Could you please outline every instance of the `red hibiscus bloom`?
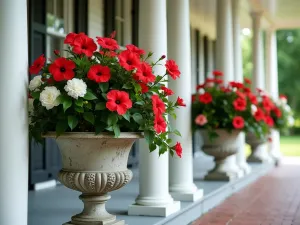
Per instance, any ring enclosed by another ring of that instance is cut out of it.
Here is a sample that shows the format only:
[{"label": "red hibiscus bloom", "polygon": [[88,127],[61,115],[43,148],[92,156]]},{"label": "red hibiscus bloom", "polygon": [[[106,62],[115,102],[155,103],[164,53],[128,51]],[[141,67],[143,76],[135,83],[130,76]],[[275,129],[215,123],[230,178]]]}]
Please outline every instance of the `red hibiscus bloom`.
[{"label": "red hibiscus bloom", "polygon": [[192,102],[194,102],[198,99],[196,97],[198,96],[195,94],[193,94],[192,97]]},{"label": "red hibiscus bloom", "polygon": [[173,145],[173,148],[178,156],[181,158],[182,156],[182,148],[180,143],[178,141],[174,147]]},{"label": "red hibiscus bloom", "polygon": [[93,80],[98,83],[108,82],[110,79],[111,75],[110,70],[108,66],[96,65],[92,65],[94,66],[91,66],[89,71],[88,72],[87,77],[91,80]]},{"label": "red hibiscus bloom", "polygon": [[57,58],[49,67],[49,72],[53,75],[53,79],[56,81],[68,80],[72,79],[75,75],[74,71],[73,70],[76,66],[74,62],[70,60],[65,59],[67,58],[59,57],[61,58]]},{"label": "red hibiscus bloom", "polygon": [[139,84],[141,88],[141,93],[145,93],[149,91],[149,88],[146,84],[139,82]]},{"label": "red hibiscus bloom", "polygon": [[204,84],[198,85],[196,87],[197,92],[198,91],[203,88],[205,87],[205,82]]},{"label": "red hibiscus bloom", "polygon": [[131,51],[131,52],[135,53],[140,56],[140,55],[144,55],[145,53],[145,51],[144,50],[139,48],[136,46],[132,44],[128,44],[130,45],[126,45],[127,50]]},{"label": "red hibiscus bloom", "polygon": [[85,34],[83,33],[75,34],[77,33],[69,33],[66,37],[64,41],[65,44],[68,44],[73,45],[74,41],[77,36],[81,35],[85,36]]},{"label": "red hibiscus bloom", "polygon": [[245,83],[250,84],[251,84],[251,80],[247,78],[244,78]]},{"label": "red hibiscus bloom", "polygon": [[218,70],[215,70],[212,72],[214,76],[223,76],[223,72]]},{"label": "red hibiscus bloom", "polygon": [[244,87],[243,89],[245,93],[250,93],[251,91],[251,89],[247,87]]},{"label": "red hibiscus bloom", "polygon": [[111,38],[103,37],[95,37],[97,38],[97,42],[101,47],[105,49],[112,50],[112,51],[118,49],[119,47],[119,46],[116,40]]},{"label": "red hibiscus bloom", "polygon": [[89,36],[83,35],[77,35],[74,40],[73,43],[73,52],[77,54],[84,54],[88,57],[90,57],[92,56],[94,51],[96,51],[97,47],[97,46],[93,40],[94,39],[87,37]]},{"label": "red hibiscus bloom", "polygon": [[257,121],[261,121],[265,120],[265,116],[263,111],[261,110],[263,109],[258,108],[254,115],[255,120]]},{"label": "red hibiscus bloom", "polygon": [[229,82],[230,86],[231,86],[238,89],[243,88],[244,88],[244,87],[243,83],[237,82],[231,81],[233,82]]},{"label": "red hibiscus bloom", "polygon": [[221,79],[215,79],[215,83],[218,84],[222,84],[223,82],[223,80]]},{"label": "red hibiscus bloom", "polygon": [[60,56],[60,51],[59,50],[55,50],[53,51],[56,56]]},{"label": "red hibiscus bloom", "polygon": [[243,93],[239,91],[236,91],[236,93],[238,96],[239,97],[243,99],[247,98],[245,97],[247,96]]},{"label": "red hibiscus bloom", "polygon": [[136,81],[141,81],[143,83],[154,82],[156,78],[154,74],[152,73],[152,69],[150,65],[148,63],[144,62],[142,63],[141,63],[137,70],[137,71],[134,76],[134,79],[138,80]]},{"label": "red hibiscus bloom", "polygon": [[274,105],[270,99],[266,96],[263,96],[263,100],[262,102],[264,109],[268,112],[269,112],[273,109]]},{"label": "red hibiscus bloom", "polygon": [[274,113],[277,118],[280,118],[282,115],[282,113],[280,109],[276,107],[273,109],[273,111]]},{"label": "red hibiscus bloom", "polygon": [[248,93],[248,97],[251,103],[255,105],[257,105],[258,104],[257,97],[253,94],[250,92]]},{"label": "red hibiscus bloom", "polygon": [[233,105],[235,109],[235,110],[240,111],[244,111],[246,108],[246,104],[247,104],[245,99],[241,98],[237,98],[233,103]]},{"label": "red hibiscus bloom", "polygon": [[161,133],[166,132],[166,129],[167,125],[163,117],[161,116],[163,115],[156,115],[154,121],[154,129],[156,132],[157,133]]},{"label": "red hibiscus bloom", "polygon": [[178,68],[178,66],[174,60],[167,60],[165,66],[167,70],[167,73],[175,80],[180,77],[180,72]]},{"label": "red hibiscus bloom", "polygon": [[163,90],[165,95],[168,96],[170,96],[174,94],[173,90],[170,89],[164,86],[163,87],[162,85],[161,90]]},{"label": "red hibiscus bloom", "polygon": [[226,87],[227,88],[224,87],[222,87],[220,88],[222,92],[226,93],[231,92],[231,89]]},{"label": "red hibiscus bloom", "polygon": [[152,95],[151,99],[152,98],[153,111],[155,115],[161,114],[165,112],[166,110],[164,102],[160,99],[158,95]]},{"label": "red hibiscus bloom", "polygon": [[288,100],[287,99],[287,96],[282,94],[281,95],[280,93],[279,98],[284,99]]},{"label": "red hibiscus bloom", "polygon": [[111,111],[117,111],[118,114],[121,115],[125,114],[127,110],[131,108],[132,106],[132,102],[129,97],[129,95],[127,92],[123,91],[116,90],[112,90],[107,93],[107,99],[106,108],[110,110]]},{"label": "red hibiscus bloom", "polygon": [[199,95],[199,101],[205,104],[207,104],[211,103],[213,99],[212,98],[211,94],[207,92],[206,93]]},{"label": "red hibiscus bloom", "polygon": [[273,127],[274,125],[274,119],[273,121],[272,117],[268,116],[265,117],[265,122],[268,126]]},{"label": "red hibiscus bloom", "polygon": [[29,69],[29,73],[32,74],[38,74],[43,67],[46,61],[46,57],[45,59],[44,55],[42,55],[38,57],[33,63],[30,67]]},{"label": "red hibiscus bloom", "polygon": [[126,70],[129,71],[134,70],[134,69],[139,67],[141,63],[137,55],[137,54],[134,53],[130,51],[126,50],[122,52],[121,52],[118,57],[119,58],[119,62],[122,67]]},{"label": "red hibiscus bloom", "polygon": [[240,129],[244,128],[244,119],[240,116],[235,116],[233,119],[232,124],[235,129]]},{"label": "red hibiscus bloom", "polygon": [[185,108],[186,104],[184,102],[184,100],[182,98],[178,97],[176,103],[176,105],[180,106],[184,106]]}]

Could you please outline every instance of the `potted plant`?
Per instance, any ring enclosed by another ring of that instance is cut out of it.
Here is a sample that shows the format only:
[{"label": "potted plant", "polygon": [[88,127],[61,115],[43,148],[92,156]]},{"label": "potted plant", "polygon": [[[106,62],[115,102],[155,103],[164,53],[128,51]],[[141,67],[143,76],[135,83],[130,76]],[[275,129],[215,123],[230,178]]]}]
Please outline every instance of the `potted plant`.
[{"label": "potted plant", "polygon": [[248,162],[261,163],[267,162],[271,162],[272,160],[268,151],[267,146],[267,142],[270,141],[269,135],[271,131],[270,130],[274,125],[274,121],[270,114],[274,106],[272,99],[262,90],[256,87],[256,93],[251,94],[253,99],[253,116],[257,124],[254,124],[259,132],[248,132],[246,136],[246,143],[250,145],[251,153],[247,159]]},{"label": "potted plant", "polygon": [[237,175],[230,170],[230,168],[226,168],[227,164],[226,161],[228,157],[236,153],[238,148],[237,141],[238,136],[241,131],[247,131],[251,129],[255,129],[255,122],[251,113],[251,101],[248,94],[244,92],[244,86],[242,83],[232,82],[225,84],[222,78],[223,73],[219,71],[213,71],[214,78],[208,78],[204,83],[197,86],[198,93],[194,94],[192,97],[192,114],[193,122],[192,127],[194,131],[199,129],[202,136],[203,142],[202,150],[207,154],[214,157],[215,166],[204,178],[208,180],[229,180],[237,178]]},{"label": "potted plant", "polygon": [[[117,221],[115,216],[109,214],[105,209],[105,203],[110,197],[107,193],[122,187],[132,179],[132,172],[126,168],[129,152],[135,140],[145,137],[149,144],[150,152],[158,149],[159,155],[168,152],[172,155],[176,153],[180,158],[182,149],[180,143],[172,144],[172,140],[168,138],[168,134],[180,135],[179,131],[170,128],[167,118],[168,114],[175,117],[174,109],[185,104],[179,96],[176,102],[169,101],[167,96],[175,93],[166,86],[169,76],[173,79],[177,79],[180,75],[177,64],[172,60],[165,61],[164,55],[154,62],[149,62],[152,53],[146,54],[144,50],[132,45],[127,45],[125,50],[119,50],[119,46],[113,34],[109,37],[97,37],[97,44],[89,37],[83,33],[69,33],[63,43],[68,44],[68,57],[63,57],[58,51],[54,51],[56,58],[46,63],[46,59],[43,55],[38,58],[29,69],[31,74],[40,74],[31,80],[29,86],[29,93],[33,100],[33,106],[30,116],[30,134],[36,140],[40,141],[45,137],[56,138],[62,157],[63,167],[59,174],[59,180],[67,187],[82,192],[80,198],[84,203],[84,209],[81,213],[72,217],[70,224],[125,224]],[[153,75],[153,68],[157,66],[165,66],[166,70],[165,74]]]}]

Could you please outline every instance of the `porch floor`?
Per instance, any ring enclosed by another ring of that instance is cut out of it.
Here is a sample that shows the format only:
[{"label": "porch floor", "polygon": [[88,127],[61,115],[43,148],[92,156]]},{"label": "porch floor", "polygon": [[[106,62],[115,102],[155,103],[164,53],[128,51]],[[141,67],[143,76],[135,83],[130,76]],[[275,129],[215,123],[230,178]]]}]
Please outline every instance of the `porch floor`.
[{"label": "porch floor", "polygon": [[[133,203],[138,193],[139,188],[138,177],[138,170],[133,168],[134,177],[131,182],[121,189],[111,193],[112,198],[107,202],[107,211],[118,216],[116,218],[125,220],[128,225],[160,225],[164,224],[175,225],[186,225],[193,221],[206,212],[220,203],[226,198],[255,180],[269,171],[274,165],[249,164],[252,168],[252,172],[248,175],[236,181],[228,182],[203,181],[202,179],[207,171],[213,167],[213,160],[209,157],[196,157],[194,160],[194,183],[200,188],[204,190],[204,198],[195,202],[181,202],[181,210],[167,217],[129,216],[127,214],[128,206]],[[69,221],[71,216],[82,211],[82,203],[78,198],[79,192],[68,189],[61,185],[56,187],[38,191],[29,191],[29,225],[59,225]]]}]

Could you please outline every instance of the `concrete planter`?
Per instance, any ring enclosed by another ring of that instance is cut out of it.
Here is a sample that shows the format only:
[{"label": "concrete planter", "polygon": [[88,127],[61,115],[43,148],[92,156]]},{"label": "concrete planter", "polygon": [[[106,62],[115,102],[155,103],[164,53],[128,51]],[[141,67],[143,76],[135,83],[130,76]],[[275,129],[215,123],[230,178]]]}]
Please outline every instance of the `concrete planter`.
[{"label": "concrete planter", "polygon": [[258,163],[268,163],[272,162],[272,160],[269,154],[267,140],[257,138],[255,134],[251,133],[247,133],[246,138],[246,143],[250,145],[251,149],[251,153],[249,157],[247,158],[247,162]]},{"label": "concrete planter", "polygon": [[211,141],[206,130],[200,130],[203,140],[203,144],[202,149],[206,154],[214,157],[215,167],[205,176],[205,180],[225,180],[227,181],[238,178],[238,175],[235,170],[236,164],[233,165],[231,162],[227,162],[229,157],[230,156],[236,154],[238,150],[238,142],[237,142],[240,131],[234,131],[230,133],[223,129],[219,129],[215,131],[218,133],[219,137]]},{"label": "concrete planter", "polygon": [[[62,184],[71,189],[82,192],[79,198],[84,202],[84,208],[82,212],[72,217],[71,221],[64,225],[124,225],[125,221],[117,221],[116,216],[108,213],[105,208],[105,204],[110,197],[109,192],[122,188],[125,185],[132,179],[132,172],[127,169],[127,163],[130,150],[135,140],[143,137],[141,133],[121,133],[120,138],[114,138],[114,135],[104,133],[96,136],[92,133],[66,133],[56,139],[61,152],[63,168],[59,173],[59,179]],[[49,133],[45,137],[55,137],[55,133]]]}]

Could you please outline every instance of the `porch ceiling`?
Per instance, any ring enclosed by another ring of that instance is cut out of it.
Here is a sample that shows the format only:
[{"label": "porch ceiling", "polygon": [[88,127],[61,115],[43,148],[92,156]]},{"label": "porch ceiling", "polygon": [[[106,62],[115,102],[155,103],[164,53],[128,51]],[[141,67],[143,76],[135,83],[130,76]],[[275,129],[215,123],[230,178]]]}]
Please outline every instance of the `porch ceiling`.
[{"label": "porch ceiling", "polygon": [[[300,28],[300,15],[299,11],[300,7],[300,0],[241,0],[240,5],[240,14],[241,26],[244,27],[251,28],[251,22],[250,11],[263,11],[262,28],[273,27],[277,29]],[[212,38],[215,38],[216,8],[216,4],[217,0],[190,0],[190,9],[191,25],[196,28],[200,29],[204,34]]]}]

